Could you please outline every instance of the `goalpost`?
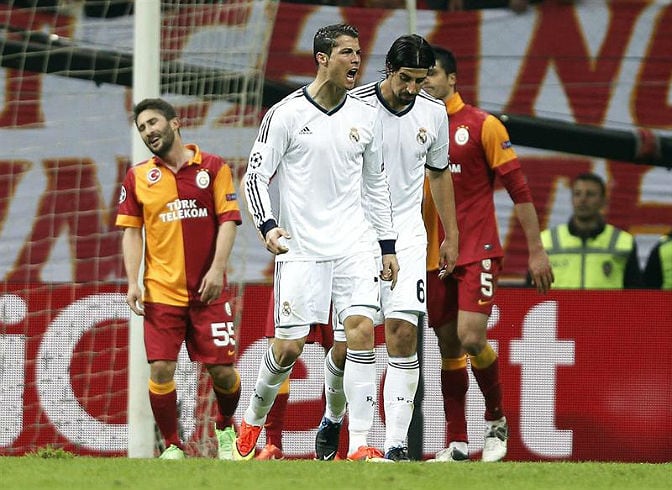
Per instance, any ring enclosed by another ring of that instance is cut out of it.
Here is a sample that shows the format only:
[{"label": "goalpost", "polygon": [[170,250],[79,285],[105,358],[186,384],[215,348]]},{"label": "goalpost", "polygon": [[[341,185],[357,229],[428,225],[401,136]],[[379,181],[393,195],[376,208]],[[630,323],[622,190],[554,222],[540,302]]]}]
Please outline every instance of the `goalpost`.
[{"label": "goalpost", "polygon": [[[119,188],[128,165],[148,157],[132,123],[132,105],[147,96],[161,96],[175,105],[182,120],[184,141],[197,143],[206,151],[220,155],[230,164],[238,184],[259,124],[266,61],[278,0],[195,0],[87,1],[59,0],[24,2],[0,2],[0,82],[5,88],[0,93],[0,265],[0,373],[0,455],[23,454],[49,445],[82,454],[146,457],[156,454],[154,424],[147,398],[147,371],[140,318],[131,319],[125,300],[125,276],[120,250],[120,232],[114,225]],[[191,455],[211,455],[215,448],[212,433],[214,410],[209,377],[182,352],[177,375],[181,431]],[[254,231],[240,229],[228,273],[234,304],[240,303],[247,264],[246,249],[258,246]]]},{"label": "goalpost", "polygon": [[[128,448],[127,453],[129,457],[151,457],[154,452],[154,420],[147,392],[147,382],[150,372],[144,347],[143,328],[143,319],[131,312],[129,321],[128,388]],[[161,68],[159,60],[161,59],[161,0],[145,0],[137,3],[134,14],[133,101],[134,105],[145,98],[161,96],[160,78]],[[136,129],[132,126],[132,162],[139,162],[147,158],[149,153],[142,141]],[[140,277],[144,271],[144,258],[141,264]]]}]

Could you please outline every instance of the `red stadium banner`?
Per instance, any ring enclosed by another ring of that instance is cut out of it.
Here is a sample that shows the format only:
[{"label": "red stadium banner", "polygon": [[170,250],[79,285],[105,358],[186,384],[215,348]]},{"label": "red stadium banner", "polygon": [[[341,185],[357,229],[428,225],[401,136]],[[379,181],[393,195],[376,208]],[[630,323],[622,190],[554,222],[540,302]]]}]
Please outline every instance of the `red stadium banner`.
[{"label": "red stadium banner", "polygon": [[[509,460],[627,461],[672,462],[668,433],[672,432],[672,313],[669,293],[652,291],[594,292],[555,292],[543,297],[528,289],[502,288],[491,319],[489,337],[500,358],[506,412],[510,427]],[[3,334],[0,339],[2,377],[0,381],[0,455],[20,454],[51,444],[82,455],[124,455],[126,450],[127,338],[128,312],[124,294],[119,288],[70,285],[48,286],[37,284],[28,289],[3,286],[0,298],[3,314]],[[285,453],[291,457],[310,457],[316,428],[322,413],[321,393],[323,352],[320,346],[309,344],[294,370],[285,438]],[[239,366],[244,390],[237,416],[239,422],[255,380],[260,356],[267,345],[262,331],[271,288],[259,285],[245,288],[241,323],[238,327]],[[444,426],[439,383],[439,357],[431,331],[425,334],[423,359],[424,398],[419,408],[423,421],[423,454],[429,457],[444,446]],[[198,383],[198,368],[181,358],[181,371],[177,379],[183,413],[181,420],[188,441],[201,437],[198,428],[203,387]],[[482,444],[483,404],[474,382],[468,394],[470,448],[475,459]],[[371,441],[382,446],[384,427],[377,414]],[[385,355],[381,337],[377,347],[379,374],[384,373]]]},{"label": "red stadium banner", "polygon": [[[627,0],[616,2],[539,3],[520,16],[507,9],[456,12],[418,11],[416,31],[430,41],[453,49],[459,60],[458,88],[466,101],[491,110],[627,130],[641,127],[669,134],[672,129],[672,104],[669,97],[672,7],[669,2]],[[122,87],[79,80],[55,74],[35,73],[0,67],[5,84],[4,97],[0,97],[0,139],[13,143],[0,147],[0,237],[9,252],[0,255],[0,270],[5,280],[62,282],[123,279],[118,230],[113,227],[119,188],[131,155],[130,93]],[[642,263],[658,237],[672,228],[672,173],[663,168],[521,148],[513,141],[526,173],[542,227],[565,223],[571,213],[569,180],[579,172],[592,171],[604,177],[611,192],[605,219],[635,235]],[[313,78],[312,39],[317,28],[335,22],[350,22],[360,27],[363,56],[359,83],[371,82],[381,76],[386,52],[393,40],[409,28],[405,10],[342,8],[280,2],[272,33],[265,78],[299,85]],[[240,178],[258,128],[253,116],[243,128],[224,124],[235,107],[221,101],[177,98],[167,93],[185,121],[185,139],[229,160]],[[13,29],[41,32],[49,28],[62,37],[79,36],[78,45],[126,50],[123,40],[133,39],[133,23],[126,19],[91,23],[84,17],[42,13],[36,15],[0,3],[0,9]],[[230,273],[247,282],[271,281],[272,259],[258,243],[256,229],[245,218],[232,254]],[[518,282],[526,273],[525,241],[506,191],[499,189],[495,197],[500,234],[506,255],[504,274]],[[198,21],[209,26],[200,30],[198,22],[166,39],[165,63],[188,54],[180,51],[201,36],[219,36],[233,29],[229,19],[207,16]],[[107,124],[81,122],[92,103]],[[85,124],[88,138],[81,142],[79,129]],[[248,28],[248,15],[236,19]]]}]

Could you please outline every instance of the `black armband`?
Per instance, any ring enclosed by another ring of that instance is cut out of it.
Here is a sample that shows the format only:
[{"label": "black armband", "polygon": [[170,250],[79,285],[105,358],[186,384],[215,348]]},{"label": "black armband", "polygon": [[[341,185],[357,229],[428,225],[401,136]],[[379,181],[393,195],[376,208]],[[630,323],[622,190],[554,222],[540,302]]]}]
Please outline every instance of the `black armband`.
[{"label": "black armband", "polygon": [[381,250],[382,255],[395,254],[396,254],[395,247],[396,240],[392,239],[387,239],[389,240],[379,240],[379,243]]},{"label": "black armband", "polygon": [[278,225],[275,219],[270,219],[261,224],[262,225],[258,228],[261,234],[263,239],[266,240],[266,234],[272,229],[278,227]]}]

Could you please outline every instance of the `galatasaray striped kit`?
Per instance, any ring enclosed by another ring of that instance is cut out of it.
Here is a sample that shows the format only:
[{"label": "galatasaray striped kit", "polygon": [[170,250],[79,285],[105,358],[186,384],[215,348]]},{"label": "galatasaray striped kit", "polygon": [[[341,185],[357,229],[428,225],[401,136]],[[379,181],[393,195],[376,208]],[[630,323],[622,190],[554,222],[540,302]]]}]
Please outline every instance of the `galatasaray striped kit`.
[{"label": "galatasaray striped kit", "polygon": [[164,165],[157,156],[129,169],[122,185],[116,222],[117,227],[145,227],[146,243],[144,282],[144,301],[180,306],[199,301],[198,288],[214,257],[216,237],[220,224],[230,220],[240,225],[241,217],[231,171],[227,164],[218,156],[203,152],[195,145],[185,145],[194,152],[194,157],[175,174]]},{"label": "galatasaray striped kit", "polygon": [[[520,164],[504,127],[495,117],[478,108],[464,103],[458,93],[447,100],[449,122],[451,172],[453,177],[459,236],[459,253],[457,266],[487,258],[502,257],[503,251],[499,238],[493,198],[495,176],[519,168]],[[431,199],[431,194],[425,193],[424,213],[429,243],[427,270],[438,270],[438,248],[443,238],[443,231]]]}]

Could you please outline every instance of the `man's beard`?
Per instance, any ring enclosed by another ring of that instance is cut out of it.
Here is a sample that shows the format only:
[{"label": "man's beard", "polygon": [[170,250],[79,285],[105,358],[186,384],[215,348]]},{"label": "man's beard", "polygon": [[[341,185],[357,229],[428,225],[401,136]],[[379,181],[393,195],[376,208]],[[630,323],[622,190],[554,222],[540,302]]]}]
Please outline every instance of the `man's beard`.
[{"label": "man's beard", "polygon": [[175,139],[173,131],[167,130],[161,134],[161,145],[155,150],[152,149],[151,146],[149,148],[152,153],[162,159],[167,155],[170,150]]}]

